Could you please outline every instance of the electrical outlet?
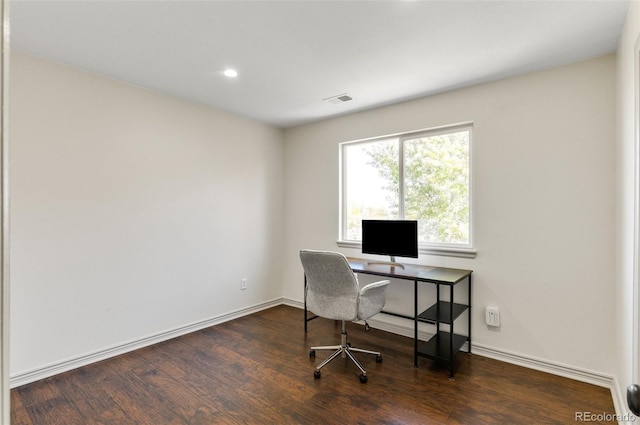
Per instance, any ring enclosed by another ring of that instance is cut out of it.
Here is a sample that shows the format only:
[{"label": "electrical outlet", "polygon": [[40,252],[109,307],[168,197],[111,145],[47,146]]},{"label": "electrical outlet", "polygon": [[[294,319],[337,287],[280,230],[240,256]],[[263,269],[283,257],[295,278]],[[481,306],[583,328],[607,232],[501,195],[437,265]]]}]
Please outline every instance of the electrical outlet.
[{"label": "electrical outlet", "polygon": [[247,288],[247,280],[246,278],[242,278],[241,281],[241,290],[246,290]]},{"label": "electrical outlet", "polygon": [[495,327],[499,327],[500,325],[500,313],[498,308],[496,307],[486,307],[485,314],[485,320],[487,325],[490,326]]}]

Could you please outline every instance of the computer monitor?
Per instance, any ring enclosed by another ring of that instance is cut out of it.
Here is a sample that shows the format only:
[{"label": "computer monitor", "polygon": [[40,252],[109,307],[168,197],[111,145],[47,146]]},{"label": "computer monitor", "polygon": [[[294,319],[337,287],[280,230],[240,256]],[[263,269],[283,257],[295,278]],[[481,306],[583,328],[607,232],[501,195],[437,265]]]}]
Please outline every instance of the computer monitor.
[{"label": "computer monitor", "polygon": [[418,258],[418,223],[414,220],[362,220],[362,253],[369,254],[387,255],[391,257],[391,262],[395,264],[395,256],[402,257]]}]

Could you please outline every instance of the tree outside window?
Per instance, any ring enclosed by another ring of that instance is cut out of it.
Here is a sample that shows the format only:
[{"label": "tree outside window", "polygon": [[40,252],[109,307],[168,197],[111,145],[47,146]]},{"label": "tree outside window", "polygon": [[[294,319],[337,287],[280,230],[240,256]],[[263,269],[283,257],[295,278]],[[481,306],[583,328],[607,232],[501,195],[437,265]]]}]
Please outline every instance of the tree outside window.
[{"label": "tree outside window", "polygon": [[368,141],[342,144],[343,174],[343,219],[342,240],[361,241],[361,219],[405,219],[418,220],[420,243],[426,245],[470,246],[470,150],[471,126],[443,129]]}]

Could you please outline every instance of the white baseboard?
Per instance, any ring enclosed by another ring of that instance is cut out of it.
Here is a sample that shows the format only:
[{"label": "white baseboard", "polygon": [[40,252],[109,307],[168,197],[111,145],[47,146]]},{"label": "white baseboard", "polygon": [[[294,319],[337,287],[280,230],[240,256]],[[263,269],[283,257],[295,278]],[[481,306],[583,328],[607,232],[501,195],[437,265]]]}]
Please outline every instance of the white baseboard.
[{"label": "white baseboard", "polygon": [[10,376],[9,381],[10,389],[39,380],[83,366],[103,360],[161,342],[199,330],[263,310],[283,304],[283,299],[276,299],[196,322],[133,341],[128,342],[62,361]]},{"label": "white baseboard", "polygon": [[528,356],[497,349],[479,344],[473,343],[472,348],[473,353],[479,355],[529,368],[583,382],[606,388],[610,391],[616,415],[612,420],[616,421],[620,424],[635,424],[635,417],[629,411],[627,407],[626,398],[622,394],[616,377],[614,376],[557,363]]},{"label": "white baseboard", "polygon": [[[626,399],[621,393],[616,377],[567,365],[557,363],[480,344],[473,342],[472,347],[472,353],[478,355],[540,371],[610,389],[616,413],[620,424],[634,423],[631,415],[627,408]],[[414,334],[413,324],[411,320],[405,318],[404,323],[392,317],[383,314],[367,320],[371,327],[407,337],[413,338]],[[303,303],[288,299],[283,299],[283,304],[303,309]],[[427,340],[434,334],[420,329],[418,335],[418,340]],[[463,352],[467,350],[467,345],[462,347]]]},{"label": "white baseboard", "polygon": [[[537,370],[555,375],[560,376],[606,388],[610,391],[615,411],[615,416],[610,419],[616,421],[621,425],[627,425],[636,424],[637,419],[628,409],[626,400],[626,396],[621,393],[619,384],[617,378],[614,376],[548,361],[509,352],[473,343],[473,353],[479,355]],[[601,412],[594,412],[593,413],[598,414]]]},{"label": "white baseboard", "polygon": [[628,408],[626,396],[621,393],[618,381],[616,377],[613,377],[613,381],[611,389],[612,399],[613,399],[615,411],[618,416],[618,421],[619,425],[634,425],[638,423],[637,417],[632,414]]},{"label": "white baseboard", "polygon": [[473,353],[490,358],[556,375],[591,384],[606,388],[610,388],[613,383],[614,377],[612,376],[575,367],[536,358],[529,356],[498,349],[481,344],[473,343],[472,348]]},{"label": "white baseboard", "polygon": [[[55,363],[11,376],[9,380],[10,389],[39,380],[83,366],[177,337],[282,304],[301,309],[305,308],[302,302],[286,298],[280,298],[213,317],[154,335]],[[471,350],[474,354],[564,377],[610,389],[616,412],[620,424],[635,423],[632,419],[624,420],[626,418],[635,418],[627,411],[626,400],[621,393],[616,377],[567,365],[561,364],[479,344],[473,342]],[[412,321],[395,318],[382,314],[367,321],[371,327],[407,337],[413,338],[414,332]],[[434,334],[420,330],[417,337],[421,340],[427,340]]]}]

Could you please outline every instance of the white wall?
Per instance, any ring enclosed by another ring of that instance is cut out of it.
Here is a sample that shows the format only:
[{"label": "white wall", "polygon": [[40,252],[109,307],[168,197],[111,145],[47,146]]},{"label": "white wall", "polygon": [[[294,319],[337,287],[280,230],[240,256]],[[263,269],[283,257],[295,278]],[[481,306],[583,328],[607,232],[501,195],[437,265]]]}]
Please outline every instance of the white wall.
[{"label": "white wall", "polygon": [[[473,172],[475,243],[478,253],[475,260],[421,255],[419,263],[474,269],[473,303],[473,337],[476,344],[545,361],[611,375],[615,369],[615,322],[609,319],[614,318],[615,278],[614,232],[615,207],[615,60],[613,55],[588,61],[294,128],[285,131],[285,215],[286,223],[284,297],[302,301],[302,272],[297,251],[303,248],[338,250],[355,257],[359,251],[338,248],[338,146],[340,142],[467,121],[474,121]],[[496,332],[484,325],[484,308],[488,304],[501,308],[502,327]],[[411,297],[407,294],[400,296],[391,292],[393,303],[401,301],[406,312],[411,312]]]},{"label": "white wall", "polygon": [[617,88],[617,186],[618,190],[617,203],[618,209],[617,220],[617,269],[616,304],[617,338],[616,361],[618,368],[617,375],[622,395],[626,392],[626,387],[632,383],[640,383],[640,376],[633,376],[633,354],[634,333],[633,324],[634,320],[633,307],[634,298],[633,281],[634,257],[639,254],[634,252],[634,233],[639,230],[634,228],[634,199],[635,183],[634,171],[636,156],[635,126],[636,122],[636,94],[637,86],[636,43],[640,35],[640,3],[631,1],[625,25],[617,51],[617,72],[616,76]]},{"label": "white wall", "polygon": [[[282,131],[257,122],[14,52],[11,57],[10,88],[11,180],[11,376],[21,374],[281,297],[281,252],[283,236],[283,152]],[[248,278],[249,290],[240,291],[240,278]]]},{"label": "white wall", "polygon": [[[615,284],[616,157],[615,152],[615,58],[611,56],[286,130],[282,131],[239,117],[120,83],[14,52],[11,67],[11,375],[24,373],[284,296],[302,301],[302,272],[297,253],[300,248],[338,249],[338,142],[473,120],[475,239],[478,255],[475,259],[421,256],[419,263],[474,269],[474,344],[601,373],[618,373],[620,339],[614,330],[623,318],[614,311],[626,292]],[[482,319],[485,305],[501,307],[503,325],[498,332],[488,329]],[[407,288],[396,283],[389,299],[400,309],[411,311]],[[249,278],[249,291],[238,290],[241,277]],[[349,255],[359,255],[355,250],[339,249]],[[618,176],[628,183],[629,175]]]}]

